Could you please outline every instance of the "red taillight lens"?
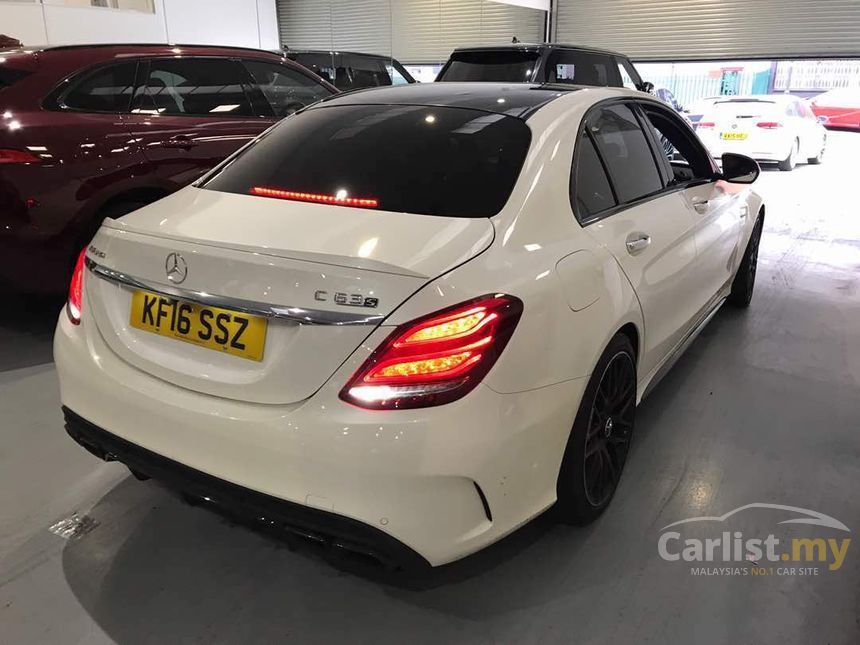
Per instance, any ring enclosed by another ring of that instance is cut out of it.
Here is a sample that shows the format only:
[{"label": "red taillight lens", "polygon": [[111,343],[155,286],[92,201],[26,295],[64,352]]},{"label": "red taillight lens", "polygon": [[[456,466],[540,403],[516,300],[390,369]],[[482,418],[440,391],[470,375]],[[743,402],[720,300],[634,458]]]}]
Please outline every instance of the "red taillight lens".
[{"label": "red taillight lens", "polygon": [[76,325],[80,324],[82,308],[83,278],[85,264],[86,248],[79,255],[71,279],[66,309],[68,317],[72,323]]},{"label": "red taillight lens", "polygon": [[757,127],[765,129],[774,129],[782,127],[782,123],[773,121],[762,121],[755,123]]},{"label": "red taillight lens", "polygon": [[698,128],[705,129],[714,128],[716,123],[712,122],[708,122],[700,121],[696,124],[697,126],[697,130]]},{"label": "red taillight lens", "polygon": [[339,393],[342,399],[357,406],[370,409],[406,409],[439,405],[457,400],[472,390],[489,371],[500,355],[512,335],[522,313],[523,305],[518,298],[505,295],[487,295],[399,326],[367,360]]},{"label": "red taillight lens", "polygon": [[12,149],[0,149],[0,164],[38,163],[43,162],[40,158],[27,151],[24,151]]},{"label": "red taillight lens", "polygon": [[251,188],[250,193],[254,195],[273,198],[296,201],[367,208],[376,208],[378,205],[378,200],[373,198],[362,198],[350,197],[343,194],[332,195],[290,191],[266,187],[260,187],[256,186]]}]

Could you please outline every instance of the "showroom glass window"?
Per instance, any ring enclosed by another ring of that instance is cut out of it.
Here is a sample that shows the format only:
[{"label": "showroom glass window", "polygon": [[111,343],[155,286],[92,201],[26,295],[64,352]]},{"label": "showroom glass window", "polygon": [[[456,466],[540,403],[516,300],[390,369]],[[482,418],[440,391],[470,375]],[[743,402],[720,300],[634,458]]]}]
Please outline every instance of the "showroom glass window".
[{"label": "showroom glass window", "polygon": [[620,203],[630,202],[661,190],[663,186],[656,162],[644,132],[630,107],[624,104],[615,104],[603,108],[588,118],[587,126],[607,167]]},{"label": "showroom glass window", "polygon": [[269,103],[275,116],[284,117],[331,94],[331,91],[309,77],[297,71],[276,63],[254,60],[244,60],[244,64],[253,79],[255,86],[259,88]]},{"label": "showroom glass window", "polygon": [[599,157],[593,142],[587,131],[583,131],[577,144],[575,172],[571,173],[572,186],[571,186],[575,211],[580,221],[584,222],[617,205],[615,197],[603,164]]},{"label": "showroom glass window", "polygon": [[86,75],[72,86],[70,90],[65,93],[60,102],[63,106],[70,109],[91,112],[126,112],[129,107],[134,88],[137,63],[133,61],[111,65],[101,68]]},{"label": "showroom glass window", "polygon": [[173,58],[169,59],[154,59],[149,62],[148,76],[143,92],[135,99],[134,112],[152,112],[165,115],[206,116],[251,116],[255,114],[245,90],[246,76],[244,69],[236,61],[213,58]]}]

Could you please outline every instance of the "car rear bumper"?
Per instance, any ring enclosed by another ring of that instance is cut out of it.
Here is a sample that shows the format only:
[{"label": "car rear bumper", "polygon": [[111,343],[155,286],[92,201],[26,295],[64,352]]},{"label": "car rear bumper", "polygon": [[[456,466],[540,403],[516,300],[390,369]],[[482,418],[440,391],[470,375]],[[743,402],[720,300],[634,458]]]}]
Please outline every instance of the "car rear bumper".
[{"label": "car rear bumper", "polygon": [[[277,513],[286,527],[366,547],[364,551],[388,558],[404,555],[414,565],[416,557],[436,566],[464,557],[503,537],[554,503],[558,470],[586,378],[519,393],[501,395],[482,384],[460,401],[433,408],[368,412],[339,400],[339,388],[390,329],[379,327],[317,393],[301,403],[286,405],[246,403],[199,393],[169,383],[133,367],[114,354],[98,332],[85,298],[82,324],[74,326],[62,312],[56,330],[54,351],[63,405],[74,414],[70,432],[91,441],[101,453],[110,452],[134,468],[159,479],[164,478],[195,495],[219,499],[226,494],[228,505],[247,505],[252,512],[283,502]],[[341,530],[345,523],[366,525],[359,532]]]}]

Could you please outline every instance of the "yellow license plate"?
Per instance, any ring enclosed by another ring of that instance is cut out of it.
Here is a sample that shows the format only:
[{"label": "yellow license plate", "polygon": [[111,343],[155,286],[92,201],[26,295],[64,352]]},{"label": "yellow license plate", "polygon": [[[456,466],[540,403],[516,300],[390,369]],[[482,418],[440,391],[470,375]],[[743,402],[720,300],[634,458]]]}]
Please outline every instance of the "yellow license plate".
[{"label": "yellow license plate", "polygon": [[720,137],[724,140],[743,140],[747,139],[748,133],[732,132],[723,132]]},{"label": "yellow license plate", "polygon": [[263,357],[268,319],[225,309],[200,305],[138,290],[133,292],[130,319],[131,326],[146,331],[255,361],[261,361]]}]

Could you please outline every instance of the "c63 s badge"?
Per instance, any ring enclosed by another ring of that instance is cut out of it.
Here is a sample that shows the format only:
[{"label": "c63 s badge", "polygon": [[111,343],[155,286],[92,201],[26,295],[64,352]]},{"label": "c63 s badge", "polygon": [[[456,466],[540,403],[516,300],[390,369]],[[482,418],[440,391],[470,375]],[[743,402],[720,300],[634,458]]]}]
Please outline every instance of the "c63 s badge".
[{"label": "c63 s badge", "polygon": [[361,294],[341,292],[335,292],[331,294],[325,290],[318,290],[313,294],[316,301],[332,301],[336,304],[345,306],[375,308],[378,306],[378,298],[370,297],[366,297]]}]

